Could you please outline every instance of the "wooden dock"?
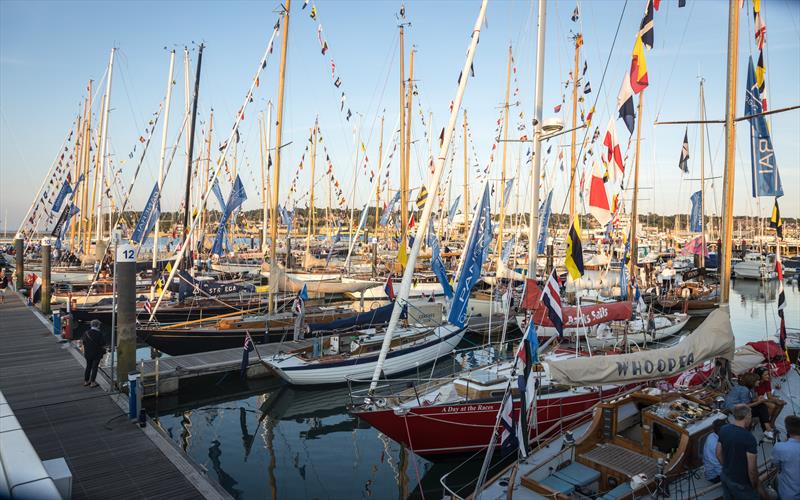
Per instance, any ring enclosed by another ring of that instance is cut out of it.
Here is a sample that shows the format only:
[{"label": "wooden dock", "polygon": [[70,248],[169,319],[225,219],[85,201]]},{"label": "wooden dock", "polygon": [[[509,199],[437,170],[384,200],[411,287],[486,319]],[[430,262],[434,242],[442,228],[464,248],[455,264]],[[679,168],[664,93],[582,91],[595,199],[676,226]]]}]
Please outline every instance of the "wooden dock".
[{"label": "wooden dock", "polygon": [[[103,388],[91,389],[83,386],[83,367],[70,344],[60,344],[41,320],[13,291],[8,290],[4,304],[0,304],[0,388],[41,460],[64,458],[72,474],[72,499],[114,498],[162,498],[166,499],[215,498],[228,498],[227,494],[203,474],[171,441],[149,425],[143,429],[128,421],[127,414]],[[107,388],[107,384],[98,377],[98,383]]]},{"label": "wooden dock", "polygon": [[[150,360],[140,361],[138,367],[142,377],[143,395],[147,397],[177,393],[180,388],[181,382],[199,377],[218,374],[235,373],[238,378],[242,362],[243,348],[233,348],[194,354],[181,355]],[[247,374],[247,379],[273,376],[272,372],[261,362],[259,357],[267,359],[278,353],[312,346],[312,339],[277,343],[260,344],[250,353]]]}]

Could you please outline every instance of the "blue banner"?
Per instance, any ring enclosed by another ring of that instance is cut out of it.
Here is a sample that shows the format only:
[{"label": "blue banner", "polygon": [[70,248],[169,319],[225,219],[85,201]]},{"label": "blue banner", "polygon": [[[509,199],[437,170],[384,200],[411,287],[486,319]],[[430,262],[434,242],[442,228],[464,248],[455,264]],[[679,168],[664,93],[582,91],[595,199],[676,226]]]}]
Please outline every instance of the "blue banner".
[{"label": "blue banner", "polygon": [[383,213],[380,220],[380,225],[384,225],[387,223],[390,216],[394,210],[395,205],[397,204],[400,198],[400,192],[398,191],[395,195],[390,201]]},{"label": "blue banner", "polygon": [[[458,195],[456,199],[451,206],[449,210],[448,217],[448,224],[452,223],[452,221],[457,212],[459,206],[461,195]],[[465,221],[466,219],[466,213],[465,215]]]},{"label": "blue banner", "polygon": [[552,190],[551,190],[548,195],[547,199],[542,204],[539,209],[539,224],[538,247],[538,254],[544,254],[545,250],[549,221],[551,214]]},{"label": "blue banner", "polygon": [[690,217],[690,232],[702,232],[702,213],[703,209],[702,204],[702,191],[698,191],[693,193],[691,197],[692,207]]},{"label": "blue banner", "polygon": [[131,240],[137,244],[141,244],[146,237],[153,229],[160,215],[160,194],[157,182],[153,188],[140,217],[135,227]]},{"label": "blue banner", "polygon": [[63,184],[53,203],[52,212],[59,212],[63,203],[67,196],[72,192],[72,188],[69,182],[69,178],[65,179]]},{"label": "blue banner", "polygon": [[463,328],[466,324],[468,300],[472,289],[481,276],[481,270],[488,253],[492,238],[492,232],[490,202],[488,183],[484,185],[483,193],[476,210],[476,219],[473,224],[468,241],[465,248],[463,266],[455,290],[452,304],[448,319],[450,323]]},{"label": "blue banner", "polygon": [[332,238],[332,242],[326,258],[326,262],[325,267],[327,267],[332,257],[336,243],[342,240],[341,239],[342,234],[341,231],[341,225],[337,220],[337,234]]},{"label": "blue banner", "polygon": [[221,255],[223,251],[222,248],[227,224],[230,217],[234,210],[240,207],[247,198],[243,185],[239,176],[237,175],[220,221],[212,249],[212,254]]},{"label": "blue banner", "polygon": [[512,236],[512,238],[506,242],[502,250],[501,257],[502,261],[507,264],[512,250],[516,242],[516,236]]},{"label": "blue banner", "polygon": [[292,229],[294,216],[294,211],[289,211],[280,205],[277,206],[283,224],[287,226],[287,231],[291,233]]},{"label": "blue banner", "polygon": [[504,190],[504,206],[507,208],[510,197],[511,191],[513,187],[514,182],[514,178],[510,178],[506,183]]},{"label": "blue banner", "polygon": [[453,296],[453,290],[449,282],[444,264],[440,254],[440,246],[439,241],[434,230],[433,221],[430,219],[428,231],[427,242],[432,251],[431,264],[432,270],[437,277],[441,285],[442,285],[445,296],[450,300]]},{"label": "blue banner", "polygon": [[212,192],[216,197],[220,206],[220,210],[225,211],[225,202],[221,190],[219,183],[219,179],[220,178],[216,177],[212,186]]},{"label": "blue banner", "polygon": [[[781,179],[777,167],[773,146],[765,117],[762,115],[748,120],[750,124],[752,176],[752,197],[779,197],[784,195]],[[763,112],[763,104],[756,80],[752,57],[749,59],[747,87],[745,98],[745,116],[755,115]]]}]

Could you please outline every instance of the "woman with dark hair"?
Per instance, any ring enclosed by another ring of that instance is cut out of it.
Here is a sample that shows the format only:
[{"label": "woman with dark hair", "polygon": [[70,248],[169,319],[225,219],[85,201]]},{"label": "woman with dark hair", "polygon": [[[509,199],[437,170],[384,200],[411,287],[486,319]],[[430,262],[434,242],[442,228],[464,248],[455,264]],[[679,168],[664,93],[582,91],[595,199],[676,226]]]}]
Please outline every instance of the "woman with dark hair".
[{"label": "woman with dark hair", "polygon": [[756,395],[768,409],[770,417],[770,421],[774,421],[777,417],[783,407],[783,403],[776,399],[772,394],[771,375],[769,369],[765,367],[760,367],[755,370],[755,374],[758,378],[756,383],[755,390]]},{"label": "woman with dark hair", "polygon": [[759,376],[754,373],[746,373],[738,377],[738,384],[733,387],[725,397],[725,407],[731,409],[739,404],[747,405],[751,410],[753,418],[759,420],[764,431],[764,436],[768,439],[773,439],[773,427],[771,423],[771,418],[769,410],[763,399],[756,394],[755,389],[756,385],[759,381]]}]

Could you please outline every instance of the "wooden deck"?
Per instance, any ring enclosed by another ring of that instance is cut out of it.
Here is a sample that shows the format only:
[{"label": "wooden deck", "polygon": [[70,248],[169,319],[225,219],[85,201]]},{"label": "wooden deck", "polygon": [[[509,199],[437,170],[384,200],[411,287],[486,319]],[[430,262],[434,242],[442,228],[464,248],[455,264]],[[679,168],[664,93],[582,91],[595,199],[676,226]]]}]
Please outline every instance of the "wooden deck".
[{"label": "wooden deck", "polygon": [[[156,396],[156,385],[158,385],[158,395],[175,393],[179,391],[181,381],[203,376],[235,372],[238,376],[241,367],[243,348],[237,348],[160,358],[161,359],[140,361],[138,367],[141,374],[144,390],[143,395],[147,397]],[[311,347],[312,343],[311,339],[292,341],[280,343],[259,344],[249,355],[249,365],[246,378],[253,378],[273,376],[272,372],[261,362],[259,356],[264,359],[270,358],[275,354],[301,348]]]},{"label": "wooden deck", "polygon": [[9,290],[4,304],[0,305],[0,387],[41,460],[64,457],[73,475],[73,499],[118,498],[225,498],[226,494],[217,486],[211,483],[171,442],[149,426],[144,430],[128,421],[127,415],[104,389],[83,387],[83,367],[68,344],[60,344],[30,308],[26,307],[18,296]]}]

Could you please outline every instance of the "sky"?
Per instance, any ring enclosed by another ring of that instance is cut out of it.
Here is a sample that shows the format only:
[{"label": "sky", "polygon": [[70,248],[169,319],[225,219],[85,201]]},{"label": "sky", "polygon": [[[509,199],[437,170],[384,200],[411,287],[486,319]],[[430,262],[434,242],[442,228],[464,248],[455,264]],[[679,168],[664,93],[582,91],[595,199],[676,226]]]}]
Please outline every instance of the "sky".
[{"label": "sky", "polygon": [[[94,124],[98,124],[100,95],[111,47],[118,48],[113,72],[109,135],[110,160],[121,166],[126,187],[132,178],[136,162],[128,157],[165,96],[170,49],[177,50],[172,106],[168,130],[168,148],[175,142],[184,112],[183,48],[190,47],[192,81],[199,43],[204,43],[196,147],[202,147],[210,110],[214,110],[212,157],[228,135],[256,72],[278,16],[278,2],[92,2],[4,1],[0,5],[0,219],[14,229],[26,212],[83,103],[89,78],[95,83]],[[368,173],[354,171],[357,143],[364,142],[372,170],[377,170],[380,118],[385,115],[384,150],[389,150],[399,109],[398,16],[400,1],[314,1],[304,10],[301,0],[292,1],[286,75],[280,200],[285,201],[316,116],[345,197],[360,206],[371,194]],[[699,188],[699,127],[689,124],[690,173],[682,177],[678,164],[685,125],[654,125],[655,120],[694,120],[698,119],[698,81],[704,78],[707,118],[724,118],[728,12],[727,1],[687,0],[687,7],[678,9],[677,0],[663,0],[655,18],[655,45],[646,55],[650,86],[645,90],[640,159],[640,212],[688,213],[690,194]],[[571,119],[571,89],[563,90],[573,65],[572,33],[583,33],[580,67],[586,60],[592,93],[586,94],[585,112],[598,99],[592,125],[604,129],[614,108],[621,78],[629,66],[632,47],[645,6],[645,0],[582,0],[578,23],[570,20],[576,1],[548,1],[544,71],[544,117],[553,117],[565,91],[566,103],[558,114],[568,125]],[[467,110],[471,140],[469,177],[473,200],[477,197],[480,170],[487,166],[505,93],[508,45],[513,48],[515,72],[511,87],[510,138],[518,139],[519,112],[530,134],[534,97],[537,1],[491,1],[462,106]],[[435,141],[447,119],[480,1],[406,1],[406,67],[411,46],[415,47],[414,78],[417,83],[414,110],[411,187],[419,186],[427,177],[428,121]],[[762,14],[767,27],[766,58],[769,105],[772,109],[800,104],[800,1],[762,0]],[[248,194],[245,209],[260,207],[261,180],[257,121],[268,101],[277,102],[279,38],[240,126],[237,164]],[[800,217],[800,140],[800,111],[771,115],[772,138],[786,196],[780,202],[784,217]],[[769,214],[773,199],[750,197],[749,126],[737,126],[735,215]],[[568,172],[569,133],[544,145],[545,188],[554,187],[554,211],[564,207],[568,174],[558,169],[558,151],[563,151]],[[752,6],[749,0],[741,14],[736,115],[743,115],[747,57],[757,53],[753,36]],[[131,208],[140,210],[159,173],[160,122],[132,193]],[[163,210],[176,209],[182,198],[186,159],[182,140],[164,187]],[[708,125],[706,177],[720,176],[724,165],[724,131],[721,125]],[[528,144],[508,143],[507,177],[515,176],[520,157],[521,203],[526,206],[530,164],[525,161]],[[463,188],[461,116],[454,137],[451,201]],[[721,213],[721,178],[707,183],[707,213]],[[310,178],[308,157],[294,198],[304,207]],[[327,195],[321,158],[317,163],[317,207]],[[499,179],[503,144],[498,147],[489,177]],[[630,134],[619,120],[616,131],[625,149]],[[354,115],[348,122],[340,108],[341,91]],[[398,188],[397,156],[389,169],[392,188]],[[318,36],[319,25],[330,50],[322,56]],[[331,58],[342,86],[333,86]],[[633,172],[633,149],[626,170]],[[308,16],[315,5],[317,20]]]}]

